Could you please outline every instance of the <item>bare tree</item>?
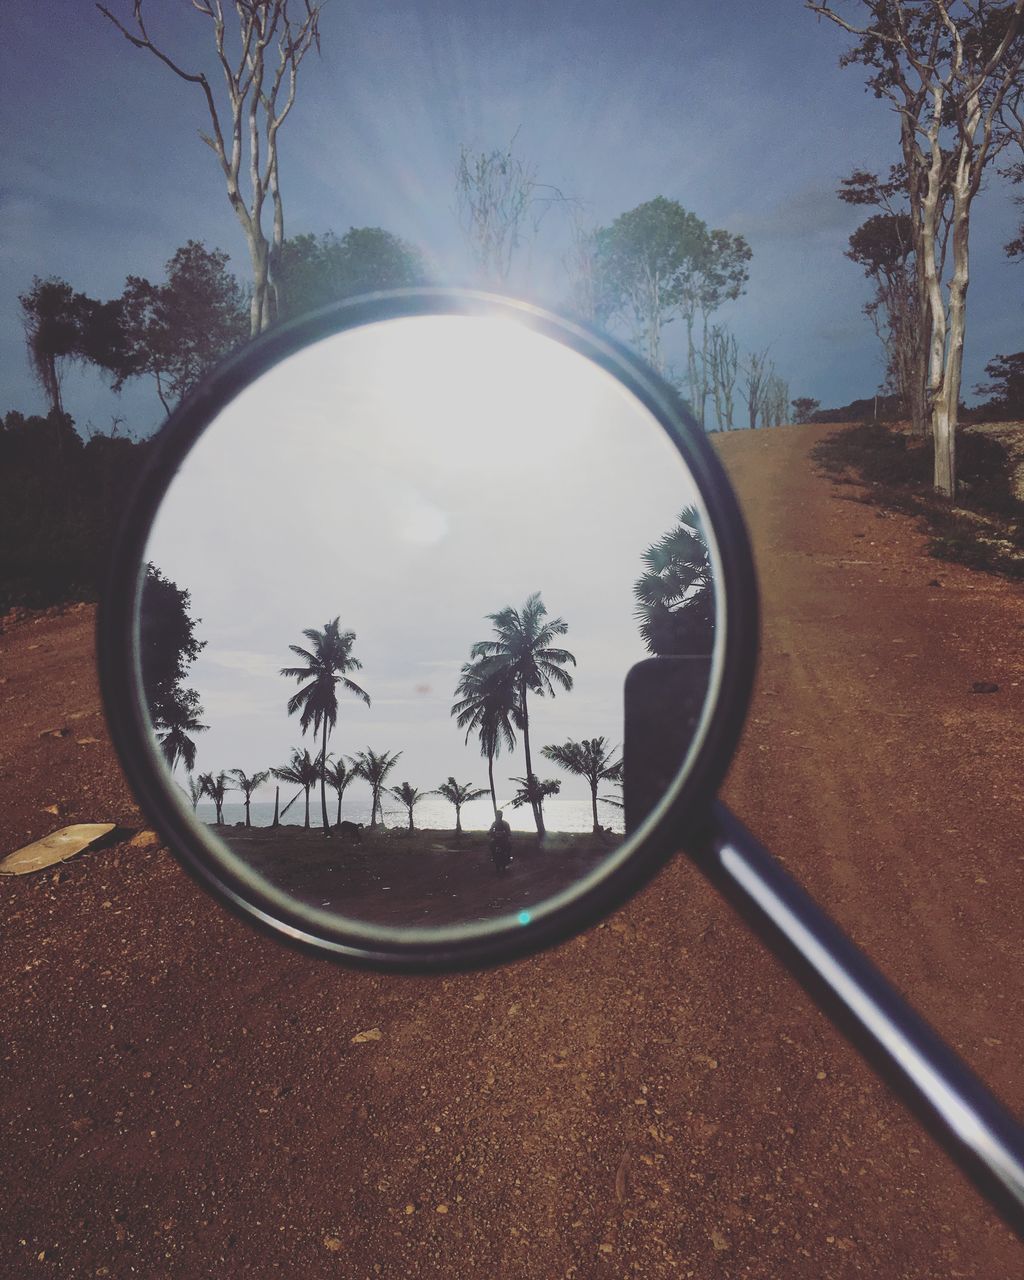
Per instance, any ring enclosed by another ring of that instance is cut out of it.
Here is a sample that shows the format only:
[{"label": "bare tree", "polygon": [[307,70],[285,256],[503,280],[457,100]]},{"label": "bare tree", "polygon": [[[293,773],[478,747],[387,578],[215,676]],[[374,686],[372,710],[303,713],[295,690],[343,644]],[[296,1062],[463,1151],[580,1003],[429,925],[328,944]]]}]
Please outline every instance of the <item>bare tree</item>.
[{"label": "bare tree", "polygon": [[[868,83],[878,97],[890,100],[898,114],[916,256],[928,305],[929,358],[928,400],[935,450],[934,489],[953,497],[956,485],[955,440],[961,384],[969,266],[970,213],[986,166],[1013,135],[998,127],[1005,111],[1014,108],[1021,99],[1024,41],[1020,37],[1024,0],[1001,3],[990,0],[932,0],[912,5],[905,0],[860,0],[868,20],[862,27],[847,21],[825,3],[805,0],[807,8],[858,37],[858,43],[841,58],[841,65],[860,64],[869,69]],[[952,270],[944,280],[941,233],[947,187],[951,204]]]},{"label": "bare tree", "polygon": [[569,279],[568,308],[582,319],[595,323],[601,320],[600,295],[598,277],[599,266],[596,230],[584,223],[578,209],[573,211],[571,219],[571,243],[562,261]]},{"label": "bare tree", "polygon": [[731,430],[733,426],[735,389],[739,371],[738,348],[736,338],[724,326],[716,325],[710,329],[708,348],[708,363],[717,423],[719,430]]},{"label": "bare tree", "polygon": [[767,347],[763,351],[752,354],[743,369],[743,392],[748,408],[748,420],[750,429],[755,429],[758,424],[758,416],[764,417],[765,400],[770,379],[774,376],[774,364],[769,359]]},{"label": "bare tree", "polygon": [[[134,47],[148,51],[180,78],[199,87],[205,99],[212,131],[199,134],[216,156],[225,179],[228,198],[246,237],[254,281],[250,309],[250,331],[253,336],[270,326],[276,316],[275,270],[284,237],[283,207],[279,178],[279,130],[295,102],[299,65],[311,47],[319,48],[319,19],[323,0],[233,0],[238,39],[229,36],[224,0],[192,0],[192,7],[212,23],[212,36],[225,87],[226,103],[219,103],[205,72],[187,70],[152,41],[143,18],[143,0],[133,0],[131,29],[102,4],[96,6]],[[269,240],[264,227],[264,211],[269,198],[273,223]],[[241,190],[242,165],[248,169],[249,189],[247,200]]]},{"label": "bare tree", "polygon": [[546,214],[554,205],[573,209],[578,203],[553,186],[539,181],[535,168],[515,153],[516,134],[505,149],[472,152],[462,145],[456,171],[456,201],[459,220],[483,284],[492,288],[505,288],[519,252],[524,246],[531,247]]},{"label": "bare tree", "polygon": [[763,425],[769,427],[779,426],[786,422],[789,403],[789,387],[788,382],[773,372],[767,379],[762,397]]}]

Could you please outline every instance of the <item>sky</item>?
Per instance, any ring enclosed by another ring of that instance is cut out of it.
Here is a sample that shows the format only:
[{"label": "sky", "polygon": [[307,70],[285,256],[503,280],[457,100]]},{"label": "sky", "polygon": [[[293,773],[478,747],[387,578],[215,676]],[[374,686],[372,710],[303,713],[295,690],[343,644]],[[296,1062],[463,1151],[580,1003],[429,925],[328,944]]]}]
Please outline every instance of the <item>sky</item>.
[{"label": "sky", "polygon": [[[745,352],[767,348],[791,392],[836,405],[873,393],[883,373],[877,340],[861,311],[868,284],[842,251],[862,214],[834,198],[838,181],[855,167],[883,171],[897,155],[896,120],[888,107],[865,92],[860,72],[836,67],[848,37],[792,0],[712,0],[507,2],[328,0],[322,18],[322,53],[303,64],[298,102],[281,135],[281,174],[288,234],[379,225],[421,247],[443,278],[464,279],[468,267],[455,210],[453,174],[461,145],[480,151],[514,145],[539,178],[579,201],[586,219],[599,226],[656,195],[677,200],[710,224],[746,236],[754,254],[747,295],[721,312]],[[191,237],[224,249],[243,280],[248,260],[214,157],[196,135],[206,124],[199,92],[126,42],[87,0],[7,0],[0,63],[0,128],[5,153],[0,179],[0,410],[41,411],[44,402],[28,371],[17,298],[36,276],[59,275],[93,296],[115,297],[129,272],[158,279],[175,249]],[[976,207],[964,386],[969,391],[993,355],[1021,347],[1020,272],[1001,252],[1020,221],[1013,189],[993,174]],[[139,384],[117,398],[92,370],[68,376],[64,397],[81,430],[151,431],[162,418],[156,396]],[[208,25],[185,0],[148,4],[152,36],[189,67],[209,64]],[[531,261],[536,284],[559,296],[563,226],[553,212],[542,225]],[[682,357],[670,330],[669,357]],[[129,0],[109,0],[126,17]]]},{"label": "sky", "polygon": [[[169,486],[144,556],[190,595],[197,636],[205,645],[185,681],[198,692],[208,730],[197,735],[196,772],[283,766],[296,746],[318,754],[320,738],[305,737],[285,706],[299,683],[280,674],[281,667],[305,665],[288,647],[310,645],[301,633],[339,616],[341,630],[356,633],[351,652],[363,665],[349,674],[372,702],[339,688],[339,718],[328,749],[345,757],[366,749],[403,753],[388,785],[408,781],[425,793],[453,775],[464,785],[487,786],[487,771],[475,735],[468,744],[449,713],[459,675],[474,642],[494,636],[488,615],[540,591],[551,618],[562,617],[569,630],[552,644],[573,654],[571,691],[529,699],[534,772],[563,780],[561,799],[589,801],[589,786],[539,757],[543,745],[602,736],[617,755],[623,736],[623,684],[629,668],[647,656],[636,626],[633,591],[644,549],[660,538],[699,495],[684,461],[648,412],[607,374],[557,343],[504,320],[423,316],[336,335],[274,367],[228,406],[205,432]],[[494,763],[498,802],[506,805],[517,789],[508,778],[526,773],[521,744]],[[361,781],[345,797],[369,797]],[[256,796],[273,800],[273,779]]]}]

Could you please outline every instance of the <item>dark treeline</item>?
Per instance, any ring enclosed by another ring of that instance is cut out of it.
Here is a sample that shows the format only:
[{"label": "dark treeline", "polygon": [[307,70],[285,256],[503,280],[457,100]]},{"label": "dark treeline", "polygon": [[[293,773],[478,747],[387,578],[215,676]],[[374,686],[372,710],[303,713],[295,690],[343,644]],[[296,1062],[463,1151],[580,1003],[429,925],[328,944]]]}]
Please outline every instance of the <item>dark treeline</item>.
[{"label": "dark treeline", "polygon": [[82,440],[69,416],[57,412],[44,417],[10,413],[0,420],[0,613],[16,605],[40,608],[72,600],[96,600],[125,495],[129,491],[147,453],[148,443],[106,434]]}]

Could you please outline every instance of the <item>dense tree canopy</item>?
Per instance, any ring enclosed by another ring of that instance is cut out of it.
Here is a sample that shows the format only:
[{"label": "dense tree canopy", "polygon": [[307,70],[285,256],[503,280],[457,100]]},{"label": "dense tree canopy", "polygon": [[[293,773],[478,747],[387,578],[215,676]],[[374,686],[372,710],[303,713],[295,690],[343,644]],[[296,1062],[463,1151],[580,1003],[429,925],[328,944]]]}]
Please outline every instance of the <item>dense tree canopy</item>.
[{"label": "dense tree canopy", "polygon": [[414,286],[425,283],[426,271],[419,251],[380,227],[353,228],[340,238],[331,232],[321,235],[305,234],[283,241],[278,268],[279,313],[282,318],[289,318],[343,299],[374,291]]}]

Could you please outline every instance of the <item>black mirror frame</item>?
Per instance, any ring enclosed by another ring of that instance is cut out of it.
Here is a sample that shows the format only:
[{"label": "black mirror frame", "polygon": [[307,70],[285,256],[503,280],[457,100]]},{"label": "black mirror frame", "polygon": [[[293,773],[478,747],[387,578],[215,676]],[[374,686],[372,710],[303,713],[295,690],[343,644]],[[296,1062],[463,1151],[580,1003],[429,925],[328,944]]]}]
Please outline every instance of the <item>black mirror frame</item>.
[{"label": "black mirror frame", "polygon": [[[129,783],[152,824],[194,879],[234,912],[286,942],[354,964],[398,971],[444,971],[501,963],[562,941],[607,915],[645,884],[705,823],[742,731],[753,685],[759,640],[759,611],[754,567],[746,527],[726,475],[705,435],[674,390],[621,344],[577,321],[566,319],[529,304],[475,291],[451,289],[412,289],[370,295],[323,309],[264,333],[215,369],[176,409],[156,436],[141,477],[120,525],[98,616],[98,654],[101,687],[112,737]],[[720,598],[725,602],[725,636],[714,708],[687,774],[633,838],[637,846],[601,879],[573,899],[529,922],[456,941],[413,943],[369,942],[358,929],[310,929],[310,920],[256,902],[251,887],[200,853],[195,834],[157,769],[156,750],[141,701],[136,621],[143,555],[154,516],[178,468],[196,440],[235,396],[276,364],[310,344],[346,330],[393,319],[430,315],[477,315],[512,319],[573,349],[615,377],[652,415],[677,447],[700,490],[721,564]]]}]

